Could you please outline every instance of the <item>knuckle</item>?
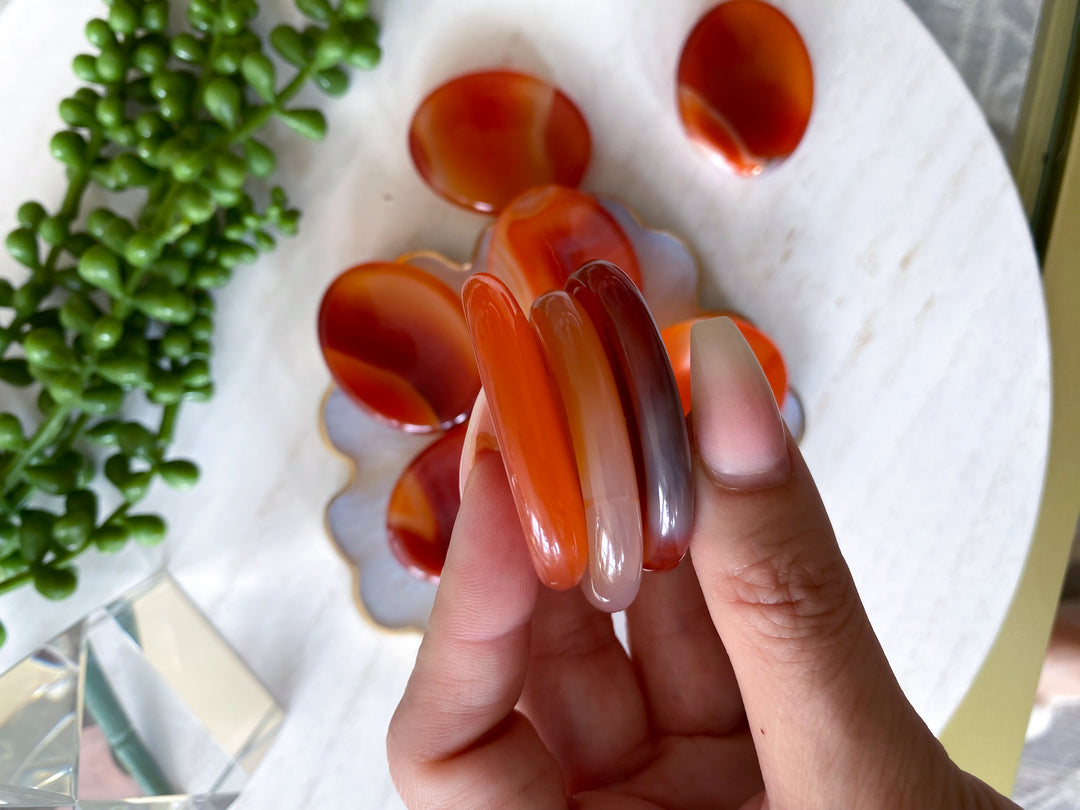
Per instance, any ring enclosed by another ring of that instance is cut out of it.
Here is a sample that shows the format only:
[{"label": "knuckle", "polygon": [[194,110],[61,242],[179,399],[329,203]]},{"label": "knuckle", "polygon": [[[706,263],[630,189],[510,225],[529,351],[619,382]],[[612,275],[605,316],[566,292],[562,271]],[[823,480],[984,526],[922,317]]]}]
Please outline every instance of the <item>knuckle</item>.
[{"label": "knuckle", "polygon": [[845,563],[839,555],[823,555],[795,537],[790,542],[774,546],[758,556],[732,566],[725,573],[726,591],[745,619],[763,636],[781,641],[799,641],[803,650],[810,646],[833,644],[846,635],[853,625],[857,614],[858,598]]}]

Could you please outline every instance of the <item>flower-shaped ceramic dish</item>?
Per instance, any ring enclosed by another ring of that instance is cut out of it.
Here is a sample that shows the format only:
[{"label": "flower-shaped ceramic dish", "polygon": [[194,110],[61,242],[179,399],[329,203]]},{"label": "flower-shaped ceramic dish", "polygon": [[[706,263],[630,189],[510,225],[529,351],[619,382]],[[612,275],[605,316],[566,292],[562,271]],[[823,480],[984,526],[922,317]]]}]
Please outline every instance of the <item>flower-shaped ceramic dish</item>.
[{"label": "flower-shaped ceramic dish", "polygon": [[[363,614],[387,630],[424,630],[434,597],[435,585],[411,575],[393,554],[387,540],[386,517],[388,503],[396,481],[413,458],[439,435],[415,436],[391,430],[368,415],[338,388],[333,386],[323,402],[322,421],[326,439],[353,469],[348,485],[334,497],[327,508],[326,523],[329,536],[354,572],[356,600]],[[647,227],[623,203],[601,196],[600,201],[629,238],[641,267],[643,294],[660,329],[700,314],[697,300],[700,277],[699,263],[687,244],[673,234]],[[457,291],[467,276],[486,265],[491,226],[480,236],[471,264],[461,265],[433,251],[417,251],[400,256],[397,261],[418,267],[443,281]],[[790,390],[784,400],[784,412],[794,436],[801,436],[803,420],[798,398]]]}]

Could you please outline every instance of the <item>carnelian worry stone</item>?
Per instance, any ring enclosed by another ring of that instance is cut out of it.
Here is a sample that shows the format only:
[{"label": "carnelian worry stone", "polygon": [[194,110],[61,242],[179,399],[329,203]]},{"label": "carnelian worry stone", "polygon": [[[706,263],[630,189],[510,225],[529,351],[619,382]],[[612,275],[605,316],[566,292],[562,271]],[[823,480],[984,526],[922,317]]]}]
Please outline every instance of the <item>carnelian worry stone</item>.
[{"label": "carnelian worry stone", "polygon": [[750,347],[766,375],[779,408],[783,406],[787,390],[787,373],[783,357],[771,338],[747,320],[731,313],[709,313],[674,324],[664,329],[661,334],[677,383],[684,413],[689,414],[691,408],[690,389],[690,375],[691,327],[696,322],[722,316],[730,317]]},{"label": "carnelian worry stone", "polygon": [[730,0],[711,9],[700,19],[684,44],[677,75],[677,99],[682,122],[690,139],[723,160],[739,174],[756,175],[772,162],[787,157],[796,149],[808,125],[813,99],[813,77],[809,53],[796,28],[782,12],[762,0]]},{"label": "carnelian worry stone", "polygon": [[538,298],[533,305],[530,319],[539,337],[550,369],[556,381],[567,416],[579,474],[589,535],[589,565],[581,586],[588,600],[596,607],[611,613],[625,609],[634,600],[640,586],[643,550],[642,516],[632,448],[617,384],[600,337],[583,307],[564,291],[552,291]]},{"label": "carnelian worry stone", "polygon": [[405,568],[420,578],[437,581],[441,573],[460,504],[458,488],[458,471],[467,427],[462,424],[454,427],[434,441],[411,462],[398,480],[391,494],[387,512],[388,539],[394,555]]},{"label": "carnelian worry stone", "polygon": [[546,186],[531,190],[516,198],[496,220],[490,241],[486,246],[486,267],[476,267],[497,276],[507,284],[523,310],[528,311],[534,299],[548,291],[561,290],[571,274],[589,261],[602,260],[614,263],[640,288],[641,274],[631,241],[612,215],[591,195],[572,189],[556,186]]},{"label": "carnelian worry stone", "polygon": [[561,91],[540,79],[519,72],[496,70],[468,74],[451,80],[434,90],[418,107],[409,130],[409,147],[417,170],[432,189],[451,202],[484,213],[500,212],[514,197],[532,187],[552,183],[576,187],[585,173],[592,145],[586,121],[574,103]]},{"label": "carnelian worry stone", "polygon": [[408,264],[372,263],[350,268],[333,281],[324,295],[319,311],[318,330],[323,356],[337,384],[355,401],[376,417],[393,426],[411,432],[428,432],[448,427],[464,420],[481,386],[460,301],[449,287],[425,272]]},{"label": "carnelian worry stone", "polygon": [[556,589],[569,589],[580,582],[587,566],[588,542],[580,482],[566,418],[557,388],[548,371],[537,337],[507,287],[495,277],[482,273],[470,277],[462,288],[462,300],[499,447],[536,572],[542,583]]},{"label": "carnelian worry stone", "polygon": [[662,339],[640,292],[619,268],[605,262],[592,262],[574,273],[568,281],[565,289],[582,305],[601,337],[617,383],[629,425],[643,515],[644,567],[650,570],[666,570],[676,566],[687,550],[693,523],[694,500],[689,441],[678,390]]}]

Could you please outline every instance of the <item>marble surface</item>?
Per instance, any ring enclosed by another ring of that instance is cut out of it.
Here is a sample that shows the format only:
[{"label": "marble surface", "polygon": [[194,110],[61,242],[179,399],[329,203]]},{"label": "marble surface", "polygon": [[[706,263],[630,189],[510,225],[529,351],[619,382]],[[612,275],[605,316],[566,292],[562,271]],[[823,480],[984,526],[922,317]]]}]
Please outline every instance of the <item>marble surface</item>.
[{"label": "marble surface", "polygon": [[[816,64],[817,104],[805,141],[791,162],[749,183],[712,168],[684,141],[674,114],[672,76],[681,40],[704,6],[700,1],[577,0],[432,0],[424,5],[390,2],[383,9],[385,62],[377,72],[357,78],[347,98],[327,104],[332,134],[316,147],[282,132],[284,181],[305,213],[301,237],[284,243],[274,257],[242,271],[221,297],[215,373],[220,391],[213,404],[184,412],[177,448],[202,460],[206,477],[195,494],[152,493],[173,524],[168,561],[175,575],[289,711],[282,735],[237,807],[326,806],[349,802],[367,807],[398,806],[386,770],[382,735],[416,653],[417,636],[378,633],[354,609],[350,574],[325,537],[322,511],[349,471],[321,442],[316,417],[328,379],[315,341],[315,311],[324,285],[347,264],[426,246],[465,259],[484,218],[454,210],[423,187],[410,166],[404,136],[413,107],[425,92],[454,71],[509,64],[551,77],[581,105],[594,131],[596,156],[585,185],[626,200],[651,224],[681,233],[697,248],[706,272],[701,303],[744,310],[774,336],[786,355],[809,416],[804,448],[873,621],[902,685],[933,729],[941,729],[976,673],[1004,614],[1029,543],[1045,459],[1049,381],[1045,316],[1037,270],[1021,209],[996,142],[959,76],[906,6],[897,1],[813,0],[779,2],[802,30]],[[100,9],[96,0],[71,0],[61,18],[33,0],[12,0],[0,17],[0,66],[10,78],[34,64],[34,82],[0,84],[5,150],[0,156],[0,222],[9,222],[25,198],[59,199],[63,177],[43,146],[56,126],[55,100],[74,85],[65,64],[80,47],[81,23]],[[0,614],[16,632],[0,654],[0,669],[75,616],[81,602],[48,606],[26,591],[0,599]],[[129,577],[156,561],[124,556]],[[380,531],[379,504],[372,504],[370,530]],[[98,571],[115,570],[115,561],[91,560]],[[373,457],[385,437],[372,426]],[[102,575],[96,590],[123,584]],[[0,273],[15,275],[13,263],[0,259]]]}]

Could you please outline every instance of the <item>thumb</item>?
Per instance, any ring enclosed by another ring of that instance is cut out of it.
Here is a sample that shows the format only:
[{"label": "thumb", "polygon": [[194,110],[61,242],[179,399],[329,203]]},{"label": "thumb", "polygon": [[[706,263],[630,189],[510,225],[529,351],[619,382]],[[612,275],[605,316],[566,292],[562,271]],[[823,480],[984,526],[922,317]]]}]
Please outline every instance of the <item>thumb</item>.
[{"label": "thumb", "polygon": [[692,326],[691,397],[697,461],[695,527],[690,550],[711,617],[726,647],[739,684],[766,787],[766,797],[758,797],[751,806],[772,808],[941,807],[962,805],[943,800],[966,783],[902,693],[869,622],[809,471],[785,428],[766,379],[746,342],[730,319],[718,318]]}]

